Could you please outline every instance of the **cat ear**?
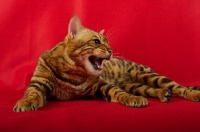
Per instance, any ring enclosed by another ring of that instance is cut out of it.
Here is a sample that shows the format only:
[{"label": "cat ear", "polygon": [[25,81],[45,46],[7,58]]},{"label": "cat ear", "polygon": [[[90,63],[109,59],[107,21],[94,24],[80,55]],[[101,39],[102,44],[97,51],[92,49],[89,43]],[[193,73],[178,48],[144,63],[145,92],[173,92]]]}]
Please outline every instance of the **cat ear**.
[{"label": "cat ear", "polygon": [[103,28],[99,33],[103,35],[103,34],[105,30]]},{"label": "cat ear", "polygon": [[74,34],[75,35],[83,29],[83,27],[78,16],[76,15],[74,15],[70,20],[68,27],[68,36],[71,40],[72,39],[74,38]]}]

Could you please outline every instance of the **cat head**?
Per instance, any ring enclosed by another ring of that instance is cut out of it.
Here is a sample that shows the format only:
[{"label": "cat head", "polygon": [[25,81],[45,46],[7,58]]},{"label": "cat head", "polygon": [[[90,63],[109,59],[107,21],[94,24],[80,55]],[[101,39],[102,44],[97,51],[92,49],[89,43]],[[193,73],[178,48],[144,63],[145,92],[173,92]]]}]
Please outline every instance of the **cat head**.
[{"label": "cat head", "polygon": [[70,20],[68,27],[68,33],[65,39],[66,46],[65,55],[64,55],[70,64],[76,66],[80,67],[89,75],[93,75],[97,76],[101,73],[103,66],[104,61],[110,59],[112,52],[111,48],[107,39],[103,34],[104,30],[99,31],[101,32],[96,32],[87,28],[83,27],[80,20],[75,14]]}]

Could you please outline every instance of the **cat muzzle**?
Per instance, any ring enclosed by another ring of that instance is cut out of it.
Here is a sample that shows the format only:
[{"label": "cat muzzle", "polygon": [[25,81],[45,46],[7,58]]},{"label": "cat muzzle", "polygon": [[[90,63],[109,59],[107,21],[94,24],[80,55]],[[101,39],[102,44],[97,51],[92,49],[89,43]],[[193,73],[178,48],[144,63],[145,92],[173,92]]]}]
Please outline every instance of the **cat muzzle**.
[{"label": "cat muzzle", "polygon": [[109,60],[110,59],[112,55],[110,53],[109,55],[104,57],[90,56],[89,59],[90,63],[91,63],[95,70],[102,70],[103,66],[103,61],[105,60]]}]

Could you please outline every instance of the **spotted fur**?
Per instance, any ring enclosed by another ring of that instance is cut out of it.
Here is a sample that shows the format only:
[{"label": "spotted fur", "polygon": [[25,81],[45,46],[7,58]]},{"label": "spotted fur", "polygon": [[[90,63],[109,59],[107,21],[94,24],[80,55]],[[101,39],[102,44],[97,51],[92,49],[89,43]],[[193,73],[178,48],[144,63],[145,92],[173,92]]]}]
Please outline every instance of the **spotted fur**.
[{"label": "spotted fur", "polygon": [[31,79],[30,84],[27,89],[23,98],[17,102],[14,108],[14,112],[19,112],[36,110],[47,102],[45,101],[52,98],[59,100],[65,100],[78,99],[86,97],[91,97],[106,100],[110,102],[115,102],[123,104],[127,106],[136,107],[144,107],[148,105],[148,100],[144,97],[154,97],[160,99],[160,101],[165,102],[170,101],[172,93],[184,98],[195,101],[200,101],[200,91],[185,87],[163,76],[156,73],[150,68],[140,64],[125,60],[116,58],[112,58],[112,50],[107,39],[103,34],[103,30],[98,33],[86,28],[82,26],[78,16],[74,16],[70,19],[68,33],[64,40],[58,44],[52,49],[43,53],[39,59],[38,64]]}]

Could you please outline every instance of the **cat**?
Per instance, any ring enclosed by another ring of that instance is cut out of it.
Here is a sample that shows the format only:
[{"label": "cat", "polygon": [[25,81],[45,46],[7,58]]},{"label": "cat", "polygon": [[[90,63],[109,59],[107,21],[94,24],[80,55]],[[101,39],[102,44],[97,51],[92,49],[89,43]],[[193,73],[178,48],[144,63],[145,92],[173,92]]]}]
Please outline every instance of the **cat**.
[{"label": "cat", "polygon": [[110,47],[108,39],[103,35],[104,31],[96,32],[83,26],[78,16],[74,15],[70,20],[68,27],[68,33],[62,42],[58,43],[55,47],[41,55],[28,87],[23,98],[17,102],[13,109],[15,112],[34,111],[43,106],[46,102],[46,100],[53,98],[59,100],[67,100],[78,99],[86,97],[90,97],[99,99],[103,99],[110,102],[115,102],[123,104],[126,106],[135,107],[144,107],[148,105],[148,101],[145,97],[153,97],[157,98],[162,102],[166,102],[170,101],[172,94],[176,94],[181,97],[194,101],[200,101],[200,91],[189,89],[155,72],[149,67],[126,60],[112,57],[112,48]]}]

